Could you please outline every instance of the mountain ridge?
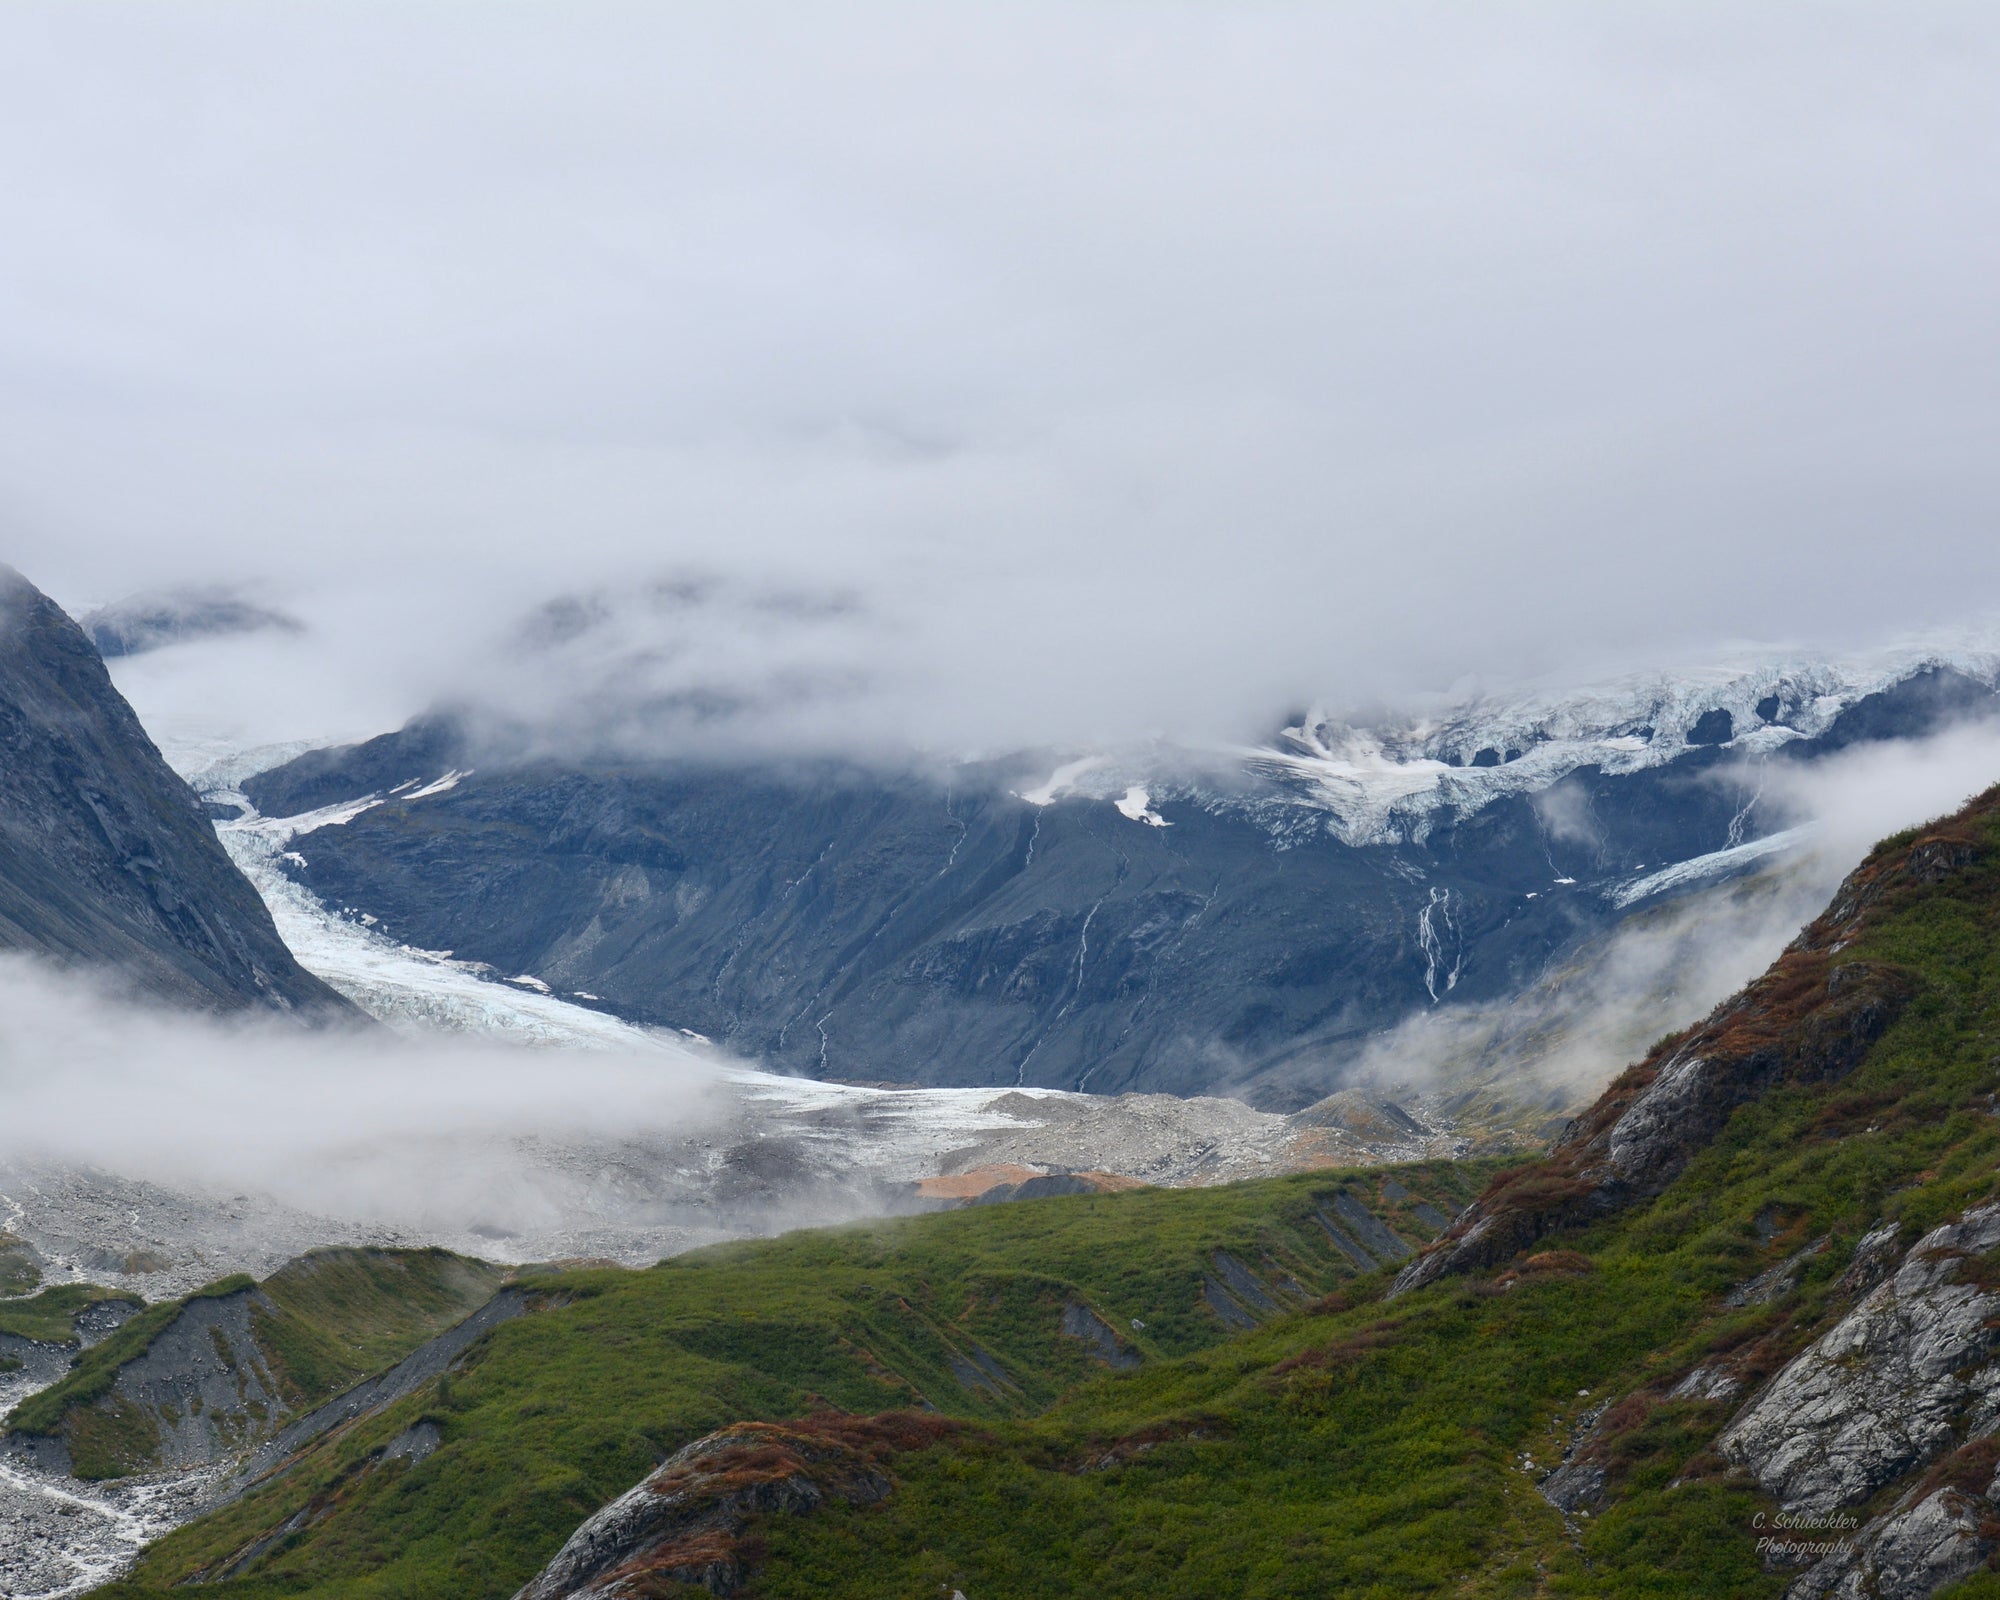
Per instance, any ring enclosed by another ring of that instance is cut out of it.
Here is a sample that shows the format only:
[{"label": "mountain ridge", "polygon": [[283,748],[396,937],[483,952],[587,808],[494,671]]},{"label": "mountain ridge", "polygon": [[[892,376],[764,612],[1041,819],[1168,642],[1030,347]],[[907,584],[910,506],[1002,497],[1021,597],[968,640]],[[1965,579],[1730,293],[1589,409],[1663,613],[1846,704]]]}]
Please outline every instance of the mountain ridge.
[{"label": "mountain ridge", "polygon": [[357,1015],[345,1000],[298,965],[277,935],[268,909],[222,851],[198,799],[166,765],[80,628],[21,575],[0,565],[0,823],[0,948],[93,969],[149,995],[208,1010],[268,1009],[324,1017]]},{"label": "mountain ridge", "polygon": [[483,747],[468,724],[437,714],[358,746],[312,752],[244,781],[241,792],[266,817],[306,816],[286,870],[322,900],[419,949],[449,949],[637,1022],[691,1030],[791,1073],[933,1083],[1240,1094],[1273,1109],[1296,1109],[1343,1085],[1345,1069],[1385,1030],[1414,1016],[1510,999],[1641,911],[1777,858],[1796,838],[1755,822],[1770,762],[1808,762],[1872,739],[1919,736],[1997,707],[1991,683],[1929,661],[1894,683],[1819,709],[1812,734],[1787,726],[1762,755],[1745,753],[1747,736],[1687,745],[1669,762],[1568,767],[1538,791],[1508,771],[1404,763],[1434,800],[1456,782],[1506,782],[1463,816],[1439,800],[1422,829],[1393,843],[1347,843],[1325,795],[1327,763],[1222,789],[1070,763],[1040,787],[1015,790],[1020,761],[956,768],[949,781],[831,761],[747,765],[685,760],[559,762]]}]

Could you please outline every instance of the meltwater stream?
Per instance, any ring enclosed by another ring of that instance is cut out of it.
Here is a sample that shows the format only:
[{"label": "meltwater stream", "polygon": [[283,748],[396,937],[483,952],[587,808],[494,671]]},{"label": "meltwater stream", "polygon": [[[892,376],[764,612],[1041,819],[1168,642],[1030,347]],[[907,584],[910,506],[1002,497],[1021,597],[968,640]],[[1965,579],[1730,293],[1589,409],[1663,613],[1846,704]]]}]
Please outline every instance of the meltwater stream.
[{"label": "meltwater stream", "polygon": [[[209,1468],[127,1479],[107,1485],[86,1484],[38,1464],[28,1453],[0,1450],[0,1600],[50,1600],[83,1593],[120,1575],[148,1542],[190,1519],[217,1474]],[[71,1349],[0,1336],[0,1352],[22,1363],[17,1370],[0,1374],[0,1415],[59,1380],[68,1370]],[[84,1336],[89,1344],[111,1331],[108,1322]]]}]

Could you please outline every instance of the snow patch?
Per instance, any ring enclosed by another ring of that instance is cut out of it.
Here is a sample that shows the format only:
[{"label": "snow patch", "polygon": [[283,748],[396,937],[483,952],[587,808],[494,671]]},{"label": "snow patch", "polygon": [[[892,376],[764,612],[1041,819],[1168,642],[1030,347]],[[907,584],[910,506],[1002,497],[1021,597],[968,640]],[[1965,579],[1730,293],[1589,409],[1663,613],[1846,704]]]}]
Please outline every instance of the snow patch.
[{"label": "snow patch", "polygon": [[1144,786],[1135,785],[1127,788],[1123,797],[1115,802],[1116,809],[1128,819],[1156,827],[1164,827],[1172,825],[1152,807],[1149,792]]},{"label": "snow patch", "polygon": [[1079,779],[1109,764],[1111,757],[1095,755],[1068,762],[1058,767],[1047,781],[1033,789],[1019,792],[1018,797],[1027,803],[1038,808],[1047,806],[1064,793],[1075,788]]},{"label": "snow patch", "polygon": [[455,787],[465,778],[471,776],[473,769],[453,770],[428,785],[410,791],[404,798],[414,800],[429,797],[446,792]]},{"label": "snow patch", "polygon": [[1652,896],[1697,881],[1733,872],[1764,858],[1786,852],[1806,842],[1813,830],[1808,824],[1683,861],[1611,889],[1606,896],[1616,907],[1624,908]]},{"label": "snow patch", "polygon": [[[360,799],[337,804],[277,821],[276,826],[284,829],[287,838],[296,838],[328,826],[344,826],[359,816],[385,802],[382,796],[370,795]],[[255,814],[247,798],[239,794],[226,796],[227,803],[239,803],[245,814],[244,820]]]}]

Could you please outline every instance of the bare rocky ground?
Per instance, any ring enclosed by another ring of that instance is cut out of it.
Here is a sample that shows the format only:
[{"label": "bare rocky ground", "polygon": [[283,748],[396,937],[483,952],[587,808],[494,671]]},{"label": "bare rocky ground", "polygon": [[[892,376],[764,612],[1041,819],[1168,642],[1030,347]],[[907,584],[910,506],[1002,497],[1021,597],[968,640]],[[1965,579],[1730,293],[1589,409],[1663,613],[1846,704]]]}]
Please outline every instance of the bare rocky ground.
[{"label": "bare rocky ground", "polygon": [[1465,1154],[1471,1141],[1410,1116],[1408,1128],[1367,1127],[1365,1100],[1343,1121],[1274,1116],[1226,1099],[956,1091],[940,1106],[937,1091],[872,1091],[756,1078],[741,1090],[730,1115],[683,1135],[650,1131],[619,1140],[462,1133],[410,1139],[395,1154],[399,1162],[464,1172],[462,1209],[449,1214],[386,1194],[359,1211],[310,1210],[265,1193],[138,1178],[70,1165],[0,1158],[0,1223],[40,1252],[47,1282],[89,1281],[131,1289],[149,1300],[175,1296],[236,1271],[263,1277],[303,1251],[322,1245],[436,1245],[506,1263],[595,1257],[638,1266],[714,1241],[919,1209],[921,1180],[1003,1164],[1040,1174],[1097,1171],[1166,1186],[1206,1185],[1311,1168]]},{"label": "bare rocky ground", "polygon": [[[203,1470],[128,1479],[111,1485],[90,1485],[44,1470],[24,1456],[0,1452],[0,1596],[10,1600],[46,1600],[80,1593],[116,1577],[148,1542],[190,1518],[200,1509],[214,1473]],[[0,1414],[57,1380],[66,1372],[71,1352],[64,1348],[0,1336],[0,1352],[22,1363],[18,1369],[0,1374]],[[107,1320],[85,1335],[87,1343],[103,1336],[116,1324]]]}]

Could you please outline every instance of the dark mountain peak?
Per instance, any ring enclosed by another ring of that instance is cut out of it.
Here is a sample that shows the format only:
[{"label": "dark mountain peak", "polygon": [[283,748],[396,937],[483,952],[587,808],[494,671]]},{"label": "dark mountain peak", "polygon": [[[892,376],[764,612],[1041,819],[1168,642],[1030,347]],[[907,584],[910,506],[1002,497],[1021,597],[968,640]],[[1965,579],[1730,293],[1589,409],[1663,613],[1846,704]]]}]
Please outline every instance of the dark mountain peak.
[{"label": "dark mountain peak", "polygon": [[81,628],[19,573],[0,566],[0,949],[28,951],[67,965],[102,968],[122,975],[143,992],[210,1009],[272,1008],[345,1013],[352,1008],[293,959],[254,889],[224,854],[197,799],[165,762],[110,679],[99,654]]}]

